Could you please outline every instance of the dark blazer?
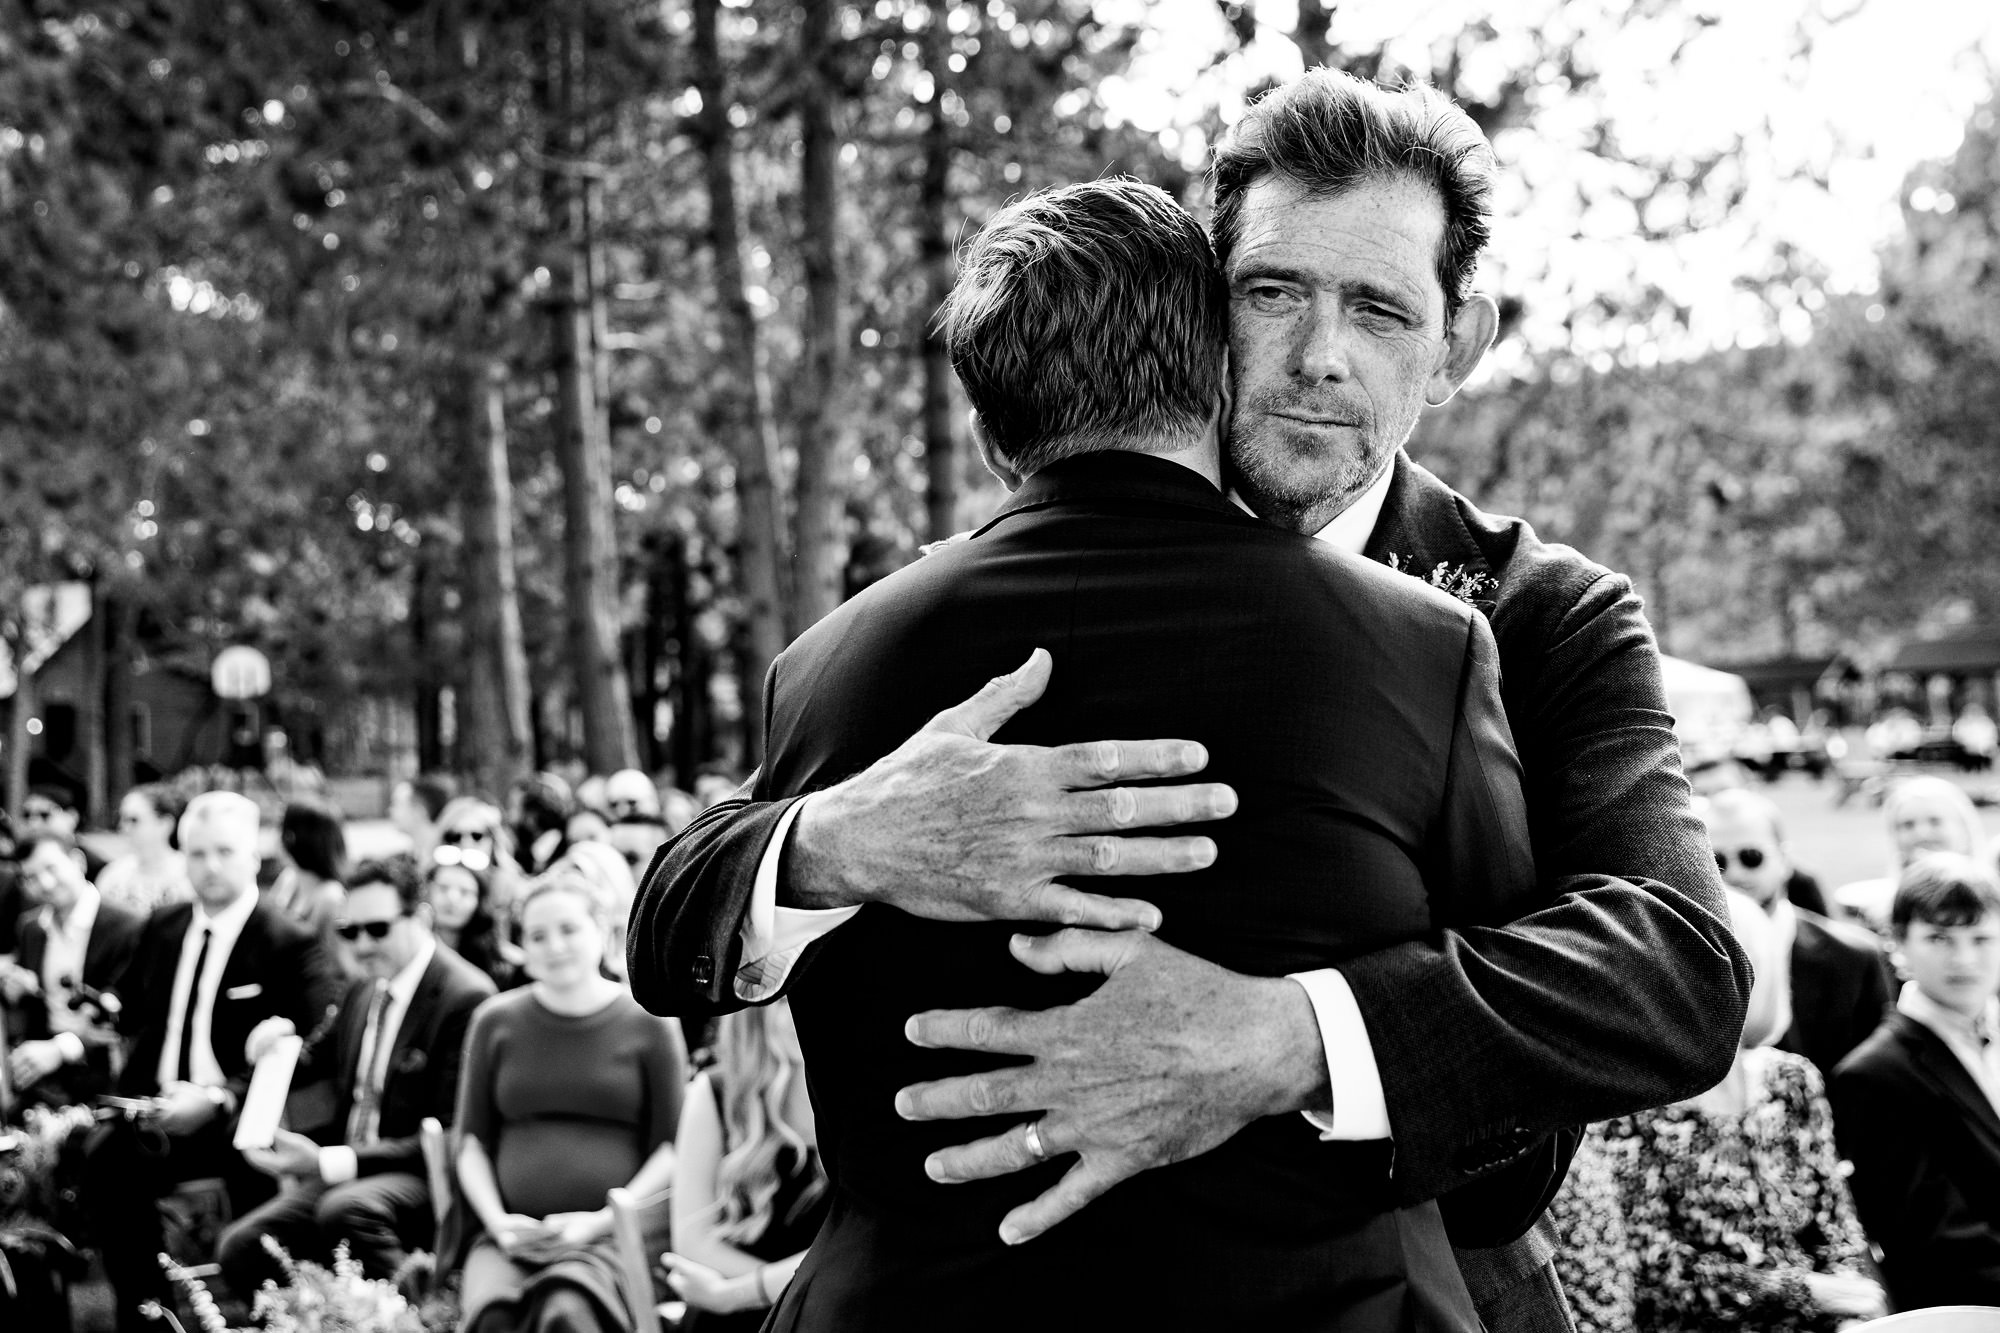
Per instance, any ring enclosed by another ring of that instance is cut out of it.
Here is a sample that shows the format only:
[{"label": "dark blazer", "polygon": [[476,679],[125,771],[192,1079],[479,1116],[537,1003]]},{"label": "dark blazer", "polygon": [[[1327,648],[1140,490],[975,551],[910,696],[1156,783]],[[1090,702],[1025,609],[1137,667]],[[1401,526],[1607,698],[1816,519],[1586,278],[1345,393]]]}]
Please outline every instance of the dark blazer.
[{"label": "dark blazer", "polygon": [[[1546,1238],[1529,1231],[1564,1178],[1578,1125],[1689,1097],[1720,1080],[1732,1061],[1750,984],[1749,964],[1730,932],[1707,836],[1692,811],[1650,628],[1630,582],[1564,547],[1543,543],[1523,521],[1485,514],[1402,454],[1366,555],[1424,574],[1442,564],[1496,581],[1480,600],[1501,653],[1504,704],[1520,751],[1540,889],[1528,913],[1506,927],[1448,934],[1442,948],[1401,945],[1342,962],[1374,1042],[1396,1138],[1395,1176],[1401,1198],[1442,1198],[1453,1239],[1466,1247],[1499,1247],[1527,1234],[1533,1243],[1488,1255],[1476,1284],[1508,1282],[1547,1259]],[[759,862],[787,805],[733,799],[709,809],[657,855],[634,913],[630,966],[642,998],[659,1009],[697,1015],[737,1008],[732,987],[739,960],[736,937]]]},{"label": "dark blazer", "polygon": [[[80,980],[95,991],[115,990],[134,957],[144,916],[101,901],[86,945]],[[73,1099],[84,1098],[111,1088],[111,1046],[86,1040],[86,1061],[81,1071],[62,1070],[52,1077],[62,1082]],[[41,920],[40,907],[19,916],[17,964],[39,976],[44,963],[48,936]],[[47,1039],[53,1032],[43,997],[27,997],[16,1009],[9,1027],[13,1041]]]},{"label": "dark blazer", "polygon": [[[433,1116],[448,1127],[453,1121],[466,1032],[473,1009],[495,992],[492,980],[441,943],[421,976],[397,1031],[385,1073],[376,1144],[355,1147],[360,1176],[396,1171],[424,1176],[420,1129],[424,1118]],[[362,1044],[374,987],[373,979],[352,981],[342,1002],[328,1068],[331,1118],[318,1135],[326,1143],[342,1143],[352,1109]]]},{"label": "dark blazer", "polygon": [[[302,1033],[313,1031],[339,999],[343,978],[316,934],[260,903],[251,912],[227,959],[210,1016],[212,1050],[232,1090],[240,1101],[251,1071],[243,1049],[251,1030],[266,1018],[283,1015]],[[136,956],[119,991],[132,1031],[131,1045],[120,1081],[120,1092],[137,1097],[159,1092],[157,1078],[182,945],[195,913],[192,902],[160,908],[145,921]]]},{"label": "dark blazer", "polygon": [[1938,1305],[2000,1305],[2000,1115],[1944,1041],[1922,1023],[1892,1011],[1879,1028],[1838,1066],[1828,1087],[1838,1145],[1855,1169],[1849,1181],[1864,1230],[1883,1253],[1882,1267],[1893,1301],[1901,1309]]},{"label": "dark blazer", "polygon": [[1807,1057],[1827,1079],[1842,1059],[1876,1029],[1893,997],[1889,967],[1879,944],[1863,929],[1799,909],[1797,931],[1791,953],[1792,1025],[1777,1044],[1781,1048]]},{"label": "dark blazer", "polygon": [[[1003,740],[1048,744],[1099,736],[1189,735],[1210,748],[1209,775],[1238,789],[1240,813],[1209,829],[1221,852],[1210,870],[1124,887],[1161,905],[1164,939],[1241,972],[1276,976],[1513,915],[1534,884],[1516,770],[1499,709],[1488,630],[1476,612],[1414,581],[1252,520],[1178,463],[1109,451],[1063,460],[1032,477],[990,525],[859,595],[800,638],[775,664],[766,693],[767,758],[754,795],[778,801],[839,779],[892,749],[931,716],[1044,645],[1057,663],[1048,694],[1000,733]],[[1258,1122],[1212,1153],[1129,1180],[1043,1239],[1009,1250],[996,1239],[1001,1215],[1048,1186],[1066,1162],[1002,1180],[938,1187],[921,1170],[926,1153],[1012,1122],[907,1124],[892,1109],[899,1086],[1001,1063],[986,1057],[915,1049],[902,1036],[906,1017],[925,1008],[994,1004],[1039,1008],[1087,994],[1091,978],[1037,976],[1008,955],[1009,925],[941,924],[870,906],[812,948],[790,985],[834,1197],[831,1215],[771,1325],[777,1329],[1100,1327],[1477,1328],[1433,1207],[1398,1210],[1386,1144],[1324,1144],[1300,1116]],[[728,942],[682,933],[655,877],[635,918],[646,948],[637,993],[657,1009],[685,1004],[690,953],[730,962]],[[1177,1280],[1104,1281],[1104,1274],[1179,1275]]]}]

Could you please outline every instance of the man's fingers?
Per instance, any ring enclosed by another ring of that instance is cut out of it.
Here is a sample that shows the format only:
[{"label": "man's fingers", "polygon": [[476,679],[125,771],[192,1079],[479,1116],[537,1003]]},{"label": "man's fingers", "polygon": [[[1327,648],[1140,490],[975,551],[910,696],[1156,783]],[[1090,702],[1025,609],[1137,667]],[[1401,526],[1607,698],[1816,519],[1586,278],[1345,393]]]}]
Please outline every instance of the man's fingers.
[{"label": "man's fingers", "polygon": [[934,716],[921,730],[965,735],[981,741],[987,740],[1014,715],[1039,699],[1047,686],[1052,670],[1052,660],[1047,650],[1036,648],[1020,668],[991,680],[969,699]]},{"label": "man's fingers", "polygon": [[[1031,1167],[1048,1158],[1036,1156],[1028,1147],[1025,1122],[995,1136],[932,1153],[925,1161],[926,1174],[935,1182],[952,1183],[1003,1176]],[[1042,1124],[1044,1152],[1050,1157],[1065,1151],[1047,1142],[1046,1120]]]},{"label": "man's fingers", "polygon": [[910,1085],[898,1091],[894,1102],[899,1115],[908,1120],[962,1119],[1037,1108],[1027,1067],[1016,1067]]},{"label": "man's fingers", "polygon": [[987,1007],[977,1009],[925,1011],[914,1016],[906,1022],[906,1038],[919,1047],[941,1048],[1021,1054],[1031,1053],[1031,1047],[1024,1043],[1024,1025],[1036,1015],[1006,1007]]},{"label": "man's fingers", "polygon": [[1051,750],[1051,771],[1061,785],[1070,789],[1088,789],[1126,780],[1186,777],[1202,770],[1209,760],[1205,747],[1193,741],[1168,739],[1131,741],[1107,740],[1067,744]]},{"label": "man's fingers", "polygon": [[1213,864],[1218,854],[1215,842],[1206,836],[1184,836],[1168,838],[1119,837],[1104,835],[1053,839],[1046,843],[1046,854],[1053,862],[1051,873],[1064,875],[1123,876],[1186,873]]},{"label": "man's fingers", "polygon": [[1114,1185],[1137,1172],[1120,1165],[1108,1165],[1100,1158],[1085,1157],[1069,1170],[1058,1183],[1035,1199],[1012,1210],[1002,1221],[999,1237],[1008,1245],[1020,1244],[1032,1239],[1079,1211]]},{"label": "man's fingers", "polygon": [[1114,832],[1130,828],[1146,828],[1223,819],[1234,813],[1238,803],[1234,789],[1218,782],[1144,788],[1115,787],[1073,792],[1062,802],[1060,817],[1064,831],[1077,834]]},{"label": "man's fingers", "polygon": [[1108,976],[1130,962],[1149,935],[1135,931],[1111,932],[1083,929],[1066,929],[1042,936],[1018,934],[1011,937],[1010,948],[1016,958],[1035,971],[1048,975],[1069,972],[1096,972]]},{"label": "man's fingers", "polygon": [[1138,899],[1116,898],[1089,893],[1058,883],[1049,883],[1029,892],[1019,919],[1113,931],[1134,930],[1153,931],[1158,929],[1161,919],[1160,910],[1152,904]]}]

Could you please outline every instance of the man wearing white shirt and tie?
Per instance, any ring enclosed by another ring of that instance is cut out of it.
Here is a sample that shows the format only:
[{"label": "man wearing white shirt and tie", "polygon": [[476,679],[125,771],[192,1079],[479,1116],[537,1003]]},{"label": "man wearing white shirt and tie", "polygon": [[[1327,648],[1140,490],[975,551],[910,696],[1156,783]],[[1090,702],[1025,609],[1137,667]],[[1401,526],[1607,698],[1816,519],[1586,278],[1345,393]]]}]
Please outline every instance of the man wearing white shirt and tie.
[{"label": "man wearing white shirt and tie", "polygon": [[[281,1195],[238,1221],[222,1237],[217,1256],[232,1291],[255,1291],[265,1278],[281,1276],[262,1239],[272,1235],[296,1257],[323,1259],[341,1239],[369,1277],[391,1278],[413,1248],[434,1248],[431,1201],[422,1158],[420,1126],[428,1116],[448,1125],[453,1117],[467,1025],[474,1010],[495,990],[489,978],[435,939],[416,864],[407,855],[363,863],[350,875],[344,906],[334,928],[363,975],[349,987],[322,1066],[331,1085],[330,1114],[315,1136],[280,1128],[271,1146],[245,1149],[250,1164],[285,1183]],[[283,1036],[288,1025],[278,1018],[266,1030]],[[294,1082],[303,1084],[314,1076],[303,1070]]]},{"label": "man wearing white shirt and tie", "polygon": [[155,1327],[139,1313],[143,1303],[166,1295],[166,1280],[155,1259],[161,1248],[161,1225],[155,1201],[185,1180],[222,1177],[239,1212],[271,1194],[271,1180],[250,1166],[231,1144],[231,1127],[252,1070],[245,1046],[253,1027],[274,1016],[311,1030],[337,1001],[341,979],[315,934],[260,904],[256,884],[259,814],[255,803],[235,793],[210,792],[191,800],[178,828],[196,901],[164,908],[148,919],[119,995],[135,1029],[118,1091],[129,1097],[151,1099],[151,1108],[107,1127],[90,1145],[84,1185],[116,1298],[119,1333]]}]

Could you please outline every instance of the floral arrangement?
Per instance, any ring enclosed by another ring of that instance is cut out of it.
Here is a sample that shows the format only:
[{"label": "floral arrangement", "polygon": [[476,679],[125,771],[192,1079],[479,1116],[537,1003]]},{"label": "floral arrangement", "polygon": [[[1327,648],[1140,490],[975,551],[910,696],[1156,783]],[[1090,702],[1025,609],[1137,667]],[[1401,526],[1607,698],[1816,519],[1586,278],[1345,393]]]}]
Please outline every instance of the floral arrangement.
[{"label": "floral arrangement", "polygon": [[58,1226],[70,1205],[59,1170],[63,1149],[73,1131],[89,1129],[95,1118],[88,1107],[49,1108],[31,1107],[25,1111],[21,1128],[0,1135],[0,1288],[11,1298],[19,1293],[15,1265],[21,1259],[64,1262],[77,1258],[76,1249]]},{"label": "floral arrangement", "polygon": [[[416,1254],[393,1282],[367,1278],[343,1242],[336,1247],[331,1267],[294,1259],[276,1240],[266,1235],[263,1243],[284,1270],[285,1285],[267,1281],[255,1297],[251,1318],[268,1333],[445,1333],[457,1326],[457,1303],[450,1292],[433,1289],[414,1306],[404,1292],[406,1286],[430,1287],[431,1257]],[[188,1303],[200,1333],[233,1333],[218,1304],[201,1279],[163,1254],[158,1259],[169,1277],[187,1293]],[[156,1314],[179,1333],[188,1333],[171,1313],[162,1309]],[[405,1276],[413,1276],[419,1280],[406,1284]]]},{"label": "floral arrangement", "polygon": [[1476,608],[1480,599],[1498,588],[1497,580],[1487,575],[1474,573],[1464,565],[1452,565],[1441,560],[1428,574],[1422,574],[1412,565],[1406,565],[1404,557],[1391,552],[1387,557],[1388,567],[1421,579],[1444,592]]}]

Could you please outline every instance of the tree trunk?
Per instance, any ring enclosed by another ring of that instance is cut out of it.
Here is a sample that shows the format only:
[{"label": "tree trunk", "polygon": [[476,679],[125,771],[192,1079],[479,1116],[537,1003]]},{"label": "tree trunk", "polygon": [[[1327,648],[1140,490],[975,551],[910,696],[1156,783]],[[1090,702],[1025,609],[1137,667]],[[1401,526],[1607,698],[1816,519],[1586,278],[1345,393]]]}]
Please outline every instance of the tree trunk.
[{"label": "tree trunk", "polygon": [[920,245],[926,285],[922,363],[922,419],[926,453],[926,523],[928,540],[942,540],[957,531],[957,510],[962,463],[953,427],[951,405],[952,374],[944,342],[931,319],[949,294],[953,274],[952,235],[949,225],[948,177],[952,147],[946,92],[950,85],[950,41],[943,7],[933,7],[926,58],[934,82],[925,142],[919,204]]},{"label": "tree trunk", "polygon": [[[7,645],[16,676],[15,690],[12,697],[6,746],[7,808],[11,820],[18,822],[29,783],[31,737],[26,724],[35,715],[36,703],[35,680],[25,665],[32,640],[31,634],[24,632],[10,638]],[[24,614],[19,620],[25,630],[30,618]]]},{"label": "tree trunk", "polygon": [[832,62],[836,49],[835,0],[803,0],[800,56],[803,258],[807,292],[799,397],[795,520],[795,592],[792,623],[795,633],[811,625],[840,603],[846,556],[844,493],[848,450],[844,446],[844,416],[837,402],[844,358],[839,301],[838,233],[840,204],[837,173],[839,145],[835,122]]},{"label": "tree trunk", "polygon": [[85,828],[102,821],[108,806],[104,705],[106,672],[105,651],[107,601],[101,580],[94,576],[89,580],[90,615],[81,632],[81,678],[77,694],[74,750],[81,757],[84,780],[80,812]]},{"label": "tree trunk", "polygon": [[460,703],[459,755],[461,764],[476,789],[497,793],[528,769],[530,757],[528,670],[518,598],[504,400],[504,367],[491,359],[473,356],[463,371],[456,412],[464,432],[463,475],[470,479],[461,499],[464,535],[464,606],[466,683]]},{"label": "tree trunk", "polygon": [[745,616],[738,679],[745,706],[744,748],[752,763],[761,762],[763,750],[761,695],[768,668],[785,644],[782,518],[777,486],[779,450],[771,403],[767,366],[744,283],[741,230],[733,178],[734,144],[728,117],[727,88],[717,35],[718,0],[693,0],[693,80],[702,102],[693,133],[702,151],[709,202],[709,234],[717,293],[717,314],[725,351],[716,365],[719,429],[734,457],[738,516],[736,573]]},{"label": "tree trunk", "polygon": [[564,482],[565,577],[572,665],[584,733],[584,760],[593,772],[609,772],[636,764],[636,750],[618,634],[616,549],[612,524],[612,484],[608,428],[599,394],[598,349],[593,327],[594,292],[589,194],[579,170],[588,148],[582,110],[585,57],[579,16],[572,10],[560,23],[553,42],[551,144],[548,192],[553,240],[550,257],[556,368],[559,393],[558,458]]},{"label": "tree trunk", "polygon": [[1324,0],[1299,0],[1294,35],[1294,40],[1308,69],[1335,63],[1333,45],[1330,32],[1335,7]]},{"label": "tree trunk", "polygon": [[107,780],[105,813],[110,817],[134,782],[134,755],[132,713],[132,658],[135,617],[131,598],[112,594],[104,598],[105,633],[104,722],[104,746]]},{"label": "tree trunk", "polygon": [[439,541],[428,532],[417,548],[413,563],[409,632],[415,670],[413,710],[418,772],[431,772],[443,770],[441,653],[436,640],[439,605]]}]

